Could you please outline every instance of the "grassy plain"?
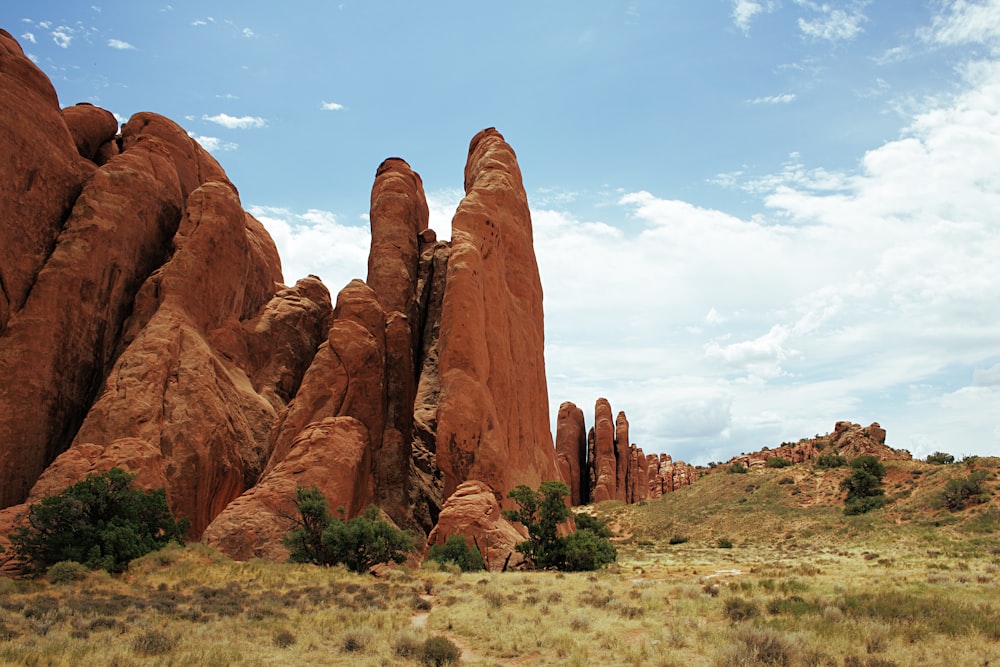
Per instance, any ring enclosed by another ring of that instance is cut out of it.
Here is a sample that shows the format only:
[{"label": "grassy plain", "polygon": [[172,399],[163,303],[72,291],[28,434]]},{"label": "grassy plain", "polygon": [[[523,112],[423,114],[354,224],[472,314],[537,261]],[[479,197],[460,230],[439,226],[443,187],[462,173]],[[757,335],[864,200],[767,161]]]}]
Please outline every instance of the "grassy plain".
[{"label": "grassy plain", "polygon": [[[200,545],[170,548],[135,561],[120,578],[94,572],[65,582],[0,580],[0,665],[434,665],[422,652],[427,638],[445,637],[462,651],[462,664],[499,665],[805,666],[866,667],[1000,664],[1000,504],[997,499],[997,459],[981,459],[970,465],[934,466],[917,462],[890,463],[886,483],[890,506],[867,515],[844,517],[837,487],[847,470],[816,471],[807,466],[707,476],[691,487],[641,505],[606,504],[595,508],[620,531],[618,564],[597,573],[514,572],[466,573],[437,568],[388,570],[379,577],[351,574],[340,568],[232,561]],[[991,499],[955,513],[938,506],[946,480],[967,474],[975,467],[991,471],[985,488]]]}]

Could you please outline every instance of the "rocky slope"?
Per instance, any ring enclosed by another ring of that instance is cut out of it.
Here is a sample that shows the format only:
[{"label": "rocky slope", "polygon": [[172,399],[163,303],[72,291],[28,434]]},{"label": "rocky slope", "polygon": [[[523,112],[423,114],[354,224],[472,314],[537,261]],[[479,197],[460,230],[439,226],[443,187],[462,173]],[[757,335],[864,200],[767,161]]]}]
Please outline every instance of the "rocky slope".
[{"label": "rocky slope", "polygon": [[795,443],[785,443],[773,449],[765,448],[759,451],[734,457],[727,463],[732,464],[738,462],[752,469],[766,466],[769,459],[782,457],[794,464],[810,461],[824,454],[838,454],[848,459],[852,459],[863,455],[870,455],[884,461],[901,460],[909,460],[913,458],[908,451],[895,449],[885,444],[887,435],[886,431],[876,422],[866,427],[846,421],[840,421],[835,424],[833,432],[811,438],[804,438]]},{"label": "rocky slope", "polygon": [[399,525],[430,533],[447,499],[467,481],[499,502],[516,484],[534,485],[558,475],[549,424],[543,353],[542,293],[532,243],[531,220],[515,154],[499,133],[489,128],[472,139],[465,174],[466,195],[455,214],[452,242],[438,241],[427,227],[428,212],[420,178],[402,159],[390,158],[378,168],[371,196],[372,241],[367,281],[354,280],[337,295],[335,308],[326,288],[314,276],[285,287],[275,246],[259,222],[242,209],[237,190],[214,159],[172,121],[152,113],[136,114],[119,130],[111,113],[87,104],[61,109],[51,84],[8,33],[0,31],[0,144],[9,157],[0,168],[0,392],[0,535],[23,515],[28,503],[96,471],[117,465],[138,473],[141,487],[165,486],[172,510],[192,520],[191,534],[237,557],[280,557],[296,486],[315,485],[352,515],[374,501]]}]

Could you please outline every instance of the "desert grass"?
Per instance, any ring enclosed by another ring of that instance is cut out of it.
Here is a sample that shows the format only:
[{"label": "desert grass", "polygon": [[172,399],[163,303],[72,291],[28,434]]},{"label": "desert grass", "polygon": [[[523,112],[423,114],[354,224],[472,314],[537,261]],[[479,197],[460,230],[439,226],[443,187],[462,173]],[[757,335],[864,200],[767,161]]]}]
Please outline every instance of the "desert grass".
[{"label": "desert grass", "polygon": [[[597,509],[621,527],[618,563],[597,573],[518,572],[462,573],[453,568],[388,569],[378,577],[353,574],[341,568],[231,560],[203,546],[172,547],[135,561],[122,576],[60,568],[50,577],[32,581],[0,579],[0,665],[402,665],[447,664],[457,649],[461,665],[703,665],[712,667],[801,666],[864,667],[1000,664],[1000,515],[995,500],[960,513],[942,512],[934,503],[935,490],[946,483],[944,468],[894,463],[893,485],[913,490],[872,515],[845,518],[837,505],[815,502],[832,486],[822,473],[799,467],[716,476],[642,507],[611,504]],[[733,548],[718,548],[721,537],[730,541]]]}]

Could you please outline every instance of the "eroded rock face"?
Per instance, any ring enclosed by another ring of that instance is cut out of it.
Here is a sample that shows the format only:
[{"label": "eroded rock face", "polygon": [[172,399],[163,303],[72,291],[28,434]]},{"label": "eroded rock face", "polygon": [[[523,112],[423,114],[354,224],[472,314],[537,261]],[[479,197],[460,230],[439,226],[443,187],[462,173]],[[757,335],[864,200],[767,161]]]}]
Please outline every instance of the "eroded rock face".
[{"label": "eroded rock face", "polygon": [[[339,293],[335,310],[326,289],[314,276],[285,287],[276,248],[261,224],[242,209],[238,194],[218,163],[177,124],[153,113],[137,113],[119,131],[113,115],[88,103],[60,109],[52,86],[7,33],[0,31],[0,143],[7,158],[0,168],[0,415],[0,506],[23,513],[24,501],[116,463],[140,473],[141,483],[164,485],[173,511],[192,520],[191,533],[238,557],[280,557],[297,486],[317,486],[350,516],[376,502],[397,524],[429,533],[451,496],[469,479],[479,480],[495,508],[517,483],[534,487],[559,476],[548,420],[541,288],[534,256],[529,210],[514,152],[492,128],[472,138],[465,175],[466,194],[454,218],[452,242],[440,242],[428,227],[428,210],[419,176],[400,158],[387,159],[377,170],[371,201],[372,242],[367,281],[354,280]],[[581,418],[575,439],[580,499],[586,492]]]},{"label": "eroded rock face", "polygon": [[594,454],[591,465],[594,471],[592,476],[594,481],[591,496],[592,502],[599,502],[618,499],[617,481],[618,477],[615,438],[611,407],[606,398],[599,398],[595,404],[594,441]]},{"label": "eroded rock face", "polygon": [[[276,247],[259,222],[243,211],[236,191],[216,161],[175,123],[153,113],[136,114],[116,137],[117,123],[109,112],[87,104],[60,110],[52,87],[7,34],[1,33],[0,142],[13,161],[4,161],[0,189],[3,205],[0,232],[0,371],[5,379],[0,388],[0,507],[56,491],[51,480],[66,485],[109,462],[145,461],[166,491],[174,512],[191,518],[193,536],[260,475],[269,451],[269,435],[274,418],[296,392],[306,366],[327,331],[331,308],[327,291],[315,279],[284,289]],[[149,471],[140,465],[140,484]],[[102,446],[97,464],[91,455]]]},{"label": "eroded rock face", "polygon": [[494,571],[519,566],[524,559],[515,549],[516,545],[528,539],[527,531],[521,525],[508,521],[503,515],[494,490],[486,484],[476,479],[462,482],[444,504],[437,524],[428,537],[427,548],[439,544],[443,545],[451,535],[460,535],[464,537],[468,546],[478,548],[488,569]]},{"label": "eroded rock face", "polygon": [[542,294],[533,248],[530,214],[514,152],[499,133],[490,128],[473,137],[465,172],[466,194],[453,218],[453,235],[441,315],[438,367],[440,390],[437,414],[436,459],[443,476],[443,492],[447,498],[466,479],[480,479],[502,494],[521,483],[536,489],[542,481],[558,479],[548,420],[548,402],[544,365]]},{"label": "eroded rock face", "polygon": [[561,478],[570,488],[570,502],[573,507],[589,503],[589,476],[587,472],[587,438],[583,411],[571,402],[565,402],[560,405],[557,419],[556,456]]}]

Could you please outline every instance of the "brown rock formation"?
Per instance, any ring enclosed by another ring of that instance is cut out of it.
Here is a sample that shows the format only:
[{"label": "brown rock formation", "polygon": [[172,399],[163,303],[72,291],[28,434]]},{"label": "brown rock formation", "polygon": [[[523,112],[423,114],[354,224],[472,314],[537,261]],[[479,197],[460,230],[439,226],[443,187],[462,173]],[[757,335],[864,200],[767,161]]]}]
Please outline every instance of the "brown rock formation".
[{"label": "brown rock formation", "polygon": [[514,549],[517,544],[527,539],[527,531],[519,524],[512,523],[503,516],[494,491],[491,487],[477,480],[469,480],[461,484],[447,500],[441,510],[438,522],[427,538],[427,547],[445,543],[449,536],[460,535],[464,537],[468,546],[478,548],[483,556],[487,569],[495,571],[518,566],[524,558]]},{"label": "brown rock formation", "polygon": [[796,464],[810,461],[823,454],[830,453],[839,454],[849,459],[868,454],[882,460],[909,460],[913,457],[907,451],[893,449],[885,444],[886,432],[876,421],[866,428],[847,421],[840,421],[835,424],[834,431],[826,435],[801,440],[795,443],[785,443],[778,447],[733,457],[728,463],[740,462],[749,468],[764,468],[768,459],[779,457],[784,458]]},{"label": "brown rock formation", "polygon": [[618,477],[614,427],[611,407],[606,398],[599,398],[595,405],[594,439],[595,443],[592,463],[594,484],[591,493],[591,500],[595,502],[618,499],[617,481]]},{"label": "brown rock formation", "polygon": [[587,438],[583,411],[571,402],[565,402],[560,405],[557,418],[556,455],[561,479],[570,487],[570,502],[573,507],[589,503],[589,476],[587,472]]},{"label": "brown rock formation", "polygon": [[655,455],[646,456],[649,493],[649,498],[654,499],[694,483],[698,478],[698,472],[695,467],[680,461],[675,462],[669,454]]},{"label": "brown rock formation", "polygon": [[543,481],[557,478],[548,413],[548,402],[544,365],[542,294],[533,248],[530,214],[514,152],[494,129],[485,130],[472,138],[465,174],[466,194],[453,218],[452,243],[441,315],[438,368],[440,388],[437,416],[436,459],[443,476],[443,494],[449,497],[463,480],[480,479],[502,494],[521,482],[535,488]]},{"label": "brown rock formation", "polygon": [[[152,113],[135,114],[120,130],[111,113],[87,103],[60,110],[53,87],[8,34],[0,31],[0,144],[8,158],[0,168],[0,492],[1,521],[23,510],[23,501],[116,463],[139,472],[143,483],[164,485],[173,511],[192,520],[192,533],[234,555],[279,557],[297,485],[315,485],[350,515],[375,501],[399,524],[430,532],[448,498],[468,479],[481,480],[494,505],[516,484],[535,486],[559,476],[548,420],[541,290],[534,254],[529,210],[514,152],[493,128],[480,133],[471,142],[465,176],[466,194],[454,218],[452,243],[440,242],[427,226],[428,210],[419,176],[401,159],[389,158],[378,169],[371,197],[372,242],[367,283],[354,280],[339,293],[335,311],[325,287],[313,276],[285,288],[275,246],[259,222],[243,210],[236,190],[214,158],[172,121]],[[582,414],[576,438],[577,478],[583,477]],[[616,464],[609,479],[611,493],[625,493]],[[580,480],[580,498],[590,489]]]},{"label": "brown rock formation", "polygon": [[[154,114],[136,114],[115,138],[117,124],[108,112],[86,104],[60,111],[54,90],[5,32],[1,36],[0,138],[18,173],[3,171],[0,282],[3,286],[0,329],[0,410],[0,507],[22,502],[46,479],[70,483],[90,469],[66,461],[88,461],[95,443],[112,443],[102,451],[152,451],[163,460],[161,479],[175,512],[191,518],[195,535],[235,496],[257,480],[267,455],[271,422],[295,391],[330,316],[329,296],[318,280],[308,280],[275,294],[281,266],[273,243],[260,224],[242,210],[236,191],[214,159],[177,125]],[[66,474],[40,476],[47,465]]]},{"label": "brown rock formation", "polygon": [[626,503],[637,503],[648,499],[650,491],[646,457],[641,448],[633,444],[629,450]]},{"label": "brown rock formation", "polygon": [[617,473],[615,498],[624,502],[630,502],[627,497],[628,493],[627,476],[630,463],[630,447],[627,418],[624,412],[620,411],[615,420],[615,456]]},{"label": "brown rock formation", "polygon": [[87,103],[81,103],[62,110],[63,117],[75,143],[78,154],[100,166],[119,153],[116,137],[118,130],[118,122],[110,112]]}]

